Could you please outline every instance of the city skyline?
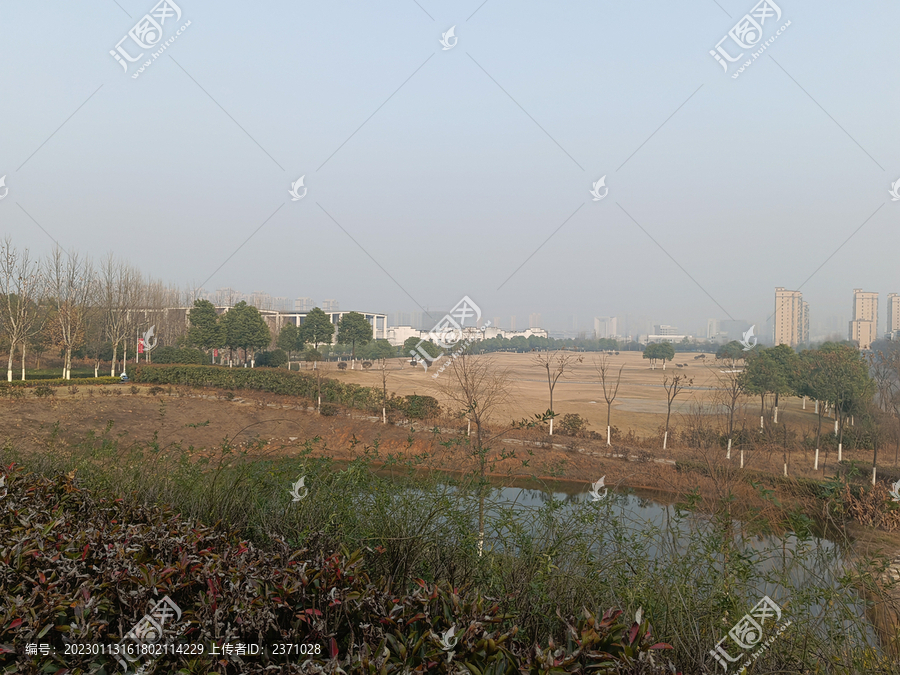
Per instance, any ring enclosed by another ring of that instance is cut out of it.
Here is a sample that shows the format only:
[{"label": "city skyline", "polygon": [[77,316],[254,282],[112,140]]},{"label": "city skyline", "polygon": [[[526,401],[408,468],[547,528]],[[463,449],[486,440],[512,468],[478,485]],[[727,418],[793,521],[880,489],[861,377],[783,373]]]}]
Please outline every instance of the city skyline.
[{"label": "city skyline", "polygon": [[[736,340],[752,325],[767,328],[756,332],[762,344],[778,344],[779,318],[778,306],[785,298],[794,328],[784,339],[793,341],[793,346],[829,339],[840,340],[849,339],[861,342],[862,348],[894,331],[900,331],[900,293],[887,293],[884,330],[880,330],[878,292],[865,292],[854,288],[847,316],[853,317],[844,321],[844,330],[840,329],[841,315],[836,313],[817,317],[799,292],[776,287],[776,309],[767,320],[754,323],[750,320],[707,318],[706,326],[679,328],[679,324],[665,324],[631,314],[631,323],[638,330],[628,331],[622,327],[628,325],[624,317],[612,316],[570,315],[563,325],[542,325],[542,312],[528,312],[528,328],[541,328],[555,336],[575,337],[633,339],[676,335],[715,341]],[[241,299],[262,309],[290,312],[306,312],[316,305],[327,312],[338,312],[341,303],[333,298],[317,302],[311,297],[301,297],[291,300],[285,297],[275,297],[263,292],[244,293],[230,288],[221,288],[214,291],[200,291],[199,296],[211,300],[218,306],[233,304]],[[388,317],[388,325],[392,327],[408,326],[418,330],[428,330],[444,315],[445,311],[385,311],[375,308]],[[501,330],[520,331],[516,315],[494,315],[490,325]],[[866,322],[872,322],[872,327],[864,327],[861,341],[858,330]],[[818,326],[815,331],[809,327]]]}]

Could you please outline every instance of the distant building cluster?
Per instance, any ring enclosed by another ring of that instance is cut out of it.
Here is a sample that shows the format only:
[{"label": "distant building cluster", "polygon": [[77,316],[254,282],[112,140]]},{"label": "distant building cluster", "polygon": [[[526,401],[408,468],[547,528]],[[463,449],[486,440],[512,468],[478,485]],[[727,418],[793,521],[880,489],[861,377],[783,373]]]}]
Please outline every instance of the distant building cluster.
[{"label": "distant building cluster", "polygon": [[261,310],[280,311],[290,311],[294,309],[293,302],[286,297],[274,297],[267,293],[257,291],[249,294],[245,294],[230,288],[222,288],[212,292],[200,292],[199,297],[207,300],[217,307],[231,307],[242,301]]},{"label": "distant building cluster", "polygon": [[[258,308],[276,333],[285,322],[301,324],[305,316],[317,305],[337,324],[343,314],[336,299],[326,299],[317,304],[311,297],[300,297],[293,300],[260,292],[245,294],[230,288],[224,288],[211,292],[201,292],[200,297],[210,300],[222,313],[242,300]],[[881,336],[891,340],[900,340],[900,293],[887,294],[887,320],[884,334],[879,333],[879,293],[854,289],[851,315],[847,336],[865,351]],[[772,331],[772,343],[799,347],[810,343],[810,310],[800,291],[776,287]],[[374,337],[385,339],[395,346],[402,345],[408,338],[429,339],[430,331],[447,312],[431,310],[427,311],[383,313],[361,312],[373,326]],[[497,337],[549,337],[548,331],[541,328],[542,316],[537,312],[528,315],[528,330],[517,330],[517,317],[513,315],[506,318],[495,316],[489,324],[480,320],[477,327],[468,328],[467,338],[475,340]],[[708,319],[705,339],[711,342],[723,343],[744,339],[751,328],[750,321],[730,319]],[[634,339],[641,343],[694,341],[695,337],[670,324],[654,324],[652,333],[635,335]],[[620,330],[620,317],[601,316],[593,318],[593,339],[632,339],[630,333],[626,338]],[[838,317],[832,317],[827,324],[833,329],[839,329]],[[585,337],[583,330],[578,336]]]},{"label": "distant building cluster", "polygon": [[[784,344],[794,347],[809,343],[809,307],[799,291],[786,290],[778,286],[775,290],[774,344]],[[853,289],[852,311],[847,334],[848,339],[857,343],[860,349],[867,350],[879,337],[879,293]],[[890,340],[900,339],[900,294],[890,293],[887,297],[887,325],[884,337]]]}]

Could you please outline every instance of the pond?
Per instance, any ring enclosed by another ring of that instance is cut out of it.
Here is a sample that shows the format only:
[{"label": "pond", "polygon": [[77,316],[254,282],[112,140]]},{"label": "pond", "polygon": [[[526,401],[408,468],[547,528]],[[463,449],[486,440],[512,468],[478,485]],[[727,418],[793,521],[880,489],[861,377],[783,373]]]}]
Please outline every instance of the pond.
[{"label": "pond", "polygon": [[[720,553],[723,530],[709,515],[677,509],[672,495],[660,492],[599,490],[599,501],[582,485],[558,483],[553,491],[510,486],[492,487],[485,499],[485,551],[519,553],[528,547],[531,537],[546,540],[554,536],[554,528],[580,528],[575,546],[585,546],[600,561],[615,553],[642,561],[642,567],[663,568],[694,564],[698,580],[713,583],[723,575],[725,560]],[[866,620],[866,606],[846,580],[851,565],[849,549],[825,537],[808,534],[761,535],[750,533],[741,521],[732,521],[730,530],[734,546],[729,554],[729,567],[742,586],[741,594],[759,599],[766,595],[784,608],[786,615],[801,615],[804,621],[820,622],[823,631],[842,627],[850,634],[864,625],[862,633],[851,637],[851,641],[878,645],[876,632]],[[574,541],[573,537],[555,533],[557,537]]]}]

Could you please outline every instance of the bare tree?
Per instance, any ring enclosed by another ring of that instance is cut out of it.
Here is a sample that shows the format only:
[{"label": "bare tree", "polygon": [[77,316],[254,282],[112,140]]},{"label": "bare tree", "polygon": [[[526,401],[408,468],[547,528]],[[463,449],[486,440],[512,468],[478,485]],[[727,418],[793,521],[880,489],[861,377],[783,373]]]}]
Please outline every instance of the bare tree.
[{"label": "bare tree", "polygon": [[667,448],[667,443],[672,405],[678,394],[686,387],[692,385],[694,379],[689,379],[684,375],[677,374],[670,376],[665,376],[663,380],[663,385],[666,391],[667,401],[667,413],[663,444],[663,450]]},{"label": "bare tree", "polygon": [[46,275],[50,289],[54,296],[53,301],[56,314],[56,338],[64,353],[63,379],[71,379],[72,354],[84,338],[84,324],[85,312],[94,289],[94,277],[93,268],[89,260],[73,252],[64,254],[58,246],[53,252],[47,263]]},{"label": "bare tree", "polygon": [[599,375],[605,400],[607,404],[607,446],[611,446],[611,406],[615,399],[620,385],[621,377],[624,367],[624,363],[620,368],[613,385],[610,375],[610,367],[608,355],[604,354],[596,360],[595,367]]},{"label": "bare tree", "polygon": [[583,357],[570,352],[558,350],[553,352],[537,352],[532,361],[546,371],[549,391],[550,435],[553,435],[553,419],[555,415],[553,409],[553,395],[555,387],[558,381],[565,373],[573,368],[575,364],[583,362]]},{"label": "bare tree", "polygon": [[730,459],[734,430],[735,415],[742,405],[745,394],[743,386],[743,380],[739,377],[740,373],[736,373],[732,370],[724,373],[719,378],[719,395],[723,404],[728,410],[727,448],[726,459]]},{"label": "bare tree", "polygon": [[479,529],[478,552],[482,554],[484,537],[484,492],[487,485],[485,479],[488,462],[488,443],[496,437],[486,438],[487,425],[502,405],[508,401],[510,385],[508,369],[498,369],[492,358],[483,355],[475,356],[467,353],[463,350],[453,355],[441,379],[435,384],[451,405],[475,425],[475,438],[471,448],[478,466],[479,484]]},{"label": "bare tree", "polygon": [[0,244],[0,294],[3,307],[0,320],[10,341],[7,374],[7,381],[12,381],[14,352],[17,346],[21,347],[22,363],[22,379],[25,380],[25,353],[28,340],[33,334],[38,315],[37,301],[40,295],[40,289],[42,280],[39,263],[30,259],[28,248],[18,252],[12,245],[11,240],[8,236]]},{"label": "bare tree", "polygon": [[881,410],[892,418],[895,444],[895,467],[898,463],[898,453],[900,453],[900,346],[895,342],[887,342],[883,348],[869,354],[870,372],[875,382],[877,393],[876,401]]},{"label": "bare tree", "polygon": [[[110,376],[115,376],[116,365],[119,345],[128,341],[131,330],[132,311],[136,308],[136,302],[140,292],[140,275],[135,269],[116,259],[111,253],[102,263],[99,276],[99,299],[105,314],[107,337],[113,346]],[[123,360],[122,372],[126,370]]]}]

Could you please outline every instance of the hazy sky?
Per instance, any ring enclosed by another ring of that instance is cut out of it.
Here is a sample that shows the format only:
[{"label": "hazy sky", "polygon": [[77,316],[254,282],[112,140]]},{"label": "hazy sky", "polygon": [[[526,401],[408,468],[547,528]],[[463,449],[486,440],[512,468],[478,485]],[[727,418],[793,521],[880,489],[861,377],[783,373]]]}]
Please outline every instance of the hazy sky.
[{"label": "hazy sky", "polygon": [[[756,5],[745,0],[693,0],[688,3],[518,0],[257,3],[176,1],[183,16],[165,18],[163,42],[191,23],[136,80],[130,76],[162,43],[143,51],[130,37],[121,44],[128,55],[146,54],[125,72],[109,52],[155,6],[152,0],[97,0],[87,3],[0,0],[0,170],[9,192],[0,203],[0,233],[42,255],[58,243],[100,257],[113,249],[150,275],[185,286],[226,287],[292,297],[337,298],[342,308],[382,311],[446,310],[467,294],[488,317],[517,315],[520,328],[537,311],[548,329],[571,327],[571,316],[638,315],[693,331],[704,330],[709,316],[763,322],[773,311],[775,285],[795,289],[828,260],[803,287],[814,327],[827,316],[849,317],[853,287],[881,292],[881,326],[887,292],[900,292],[900,203],[888,192],[900,176],[900,88],[895,79],[900,3],[776,0],[783,16],[764,19],[763,43],[790,24],[736,80],[730,76],[762,43],[743,51],[728,37],[722,49],[745,56],[726,73],[709,52]],[[608,195],[593,202],[591,185],[605,174]],[[287,192],[301,175],[308,193],[295,202]],[[453,25],[458,43],[446,51],[438,40]]]}]

